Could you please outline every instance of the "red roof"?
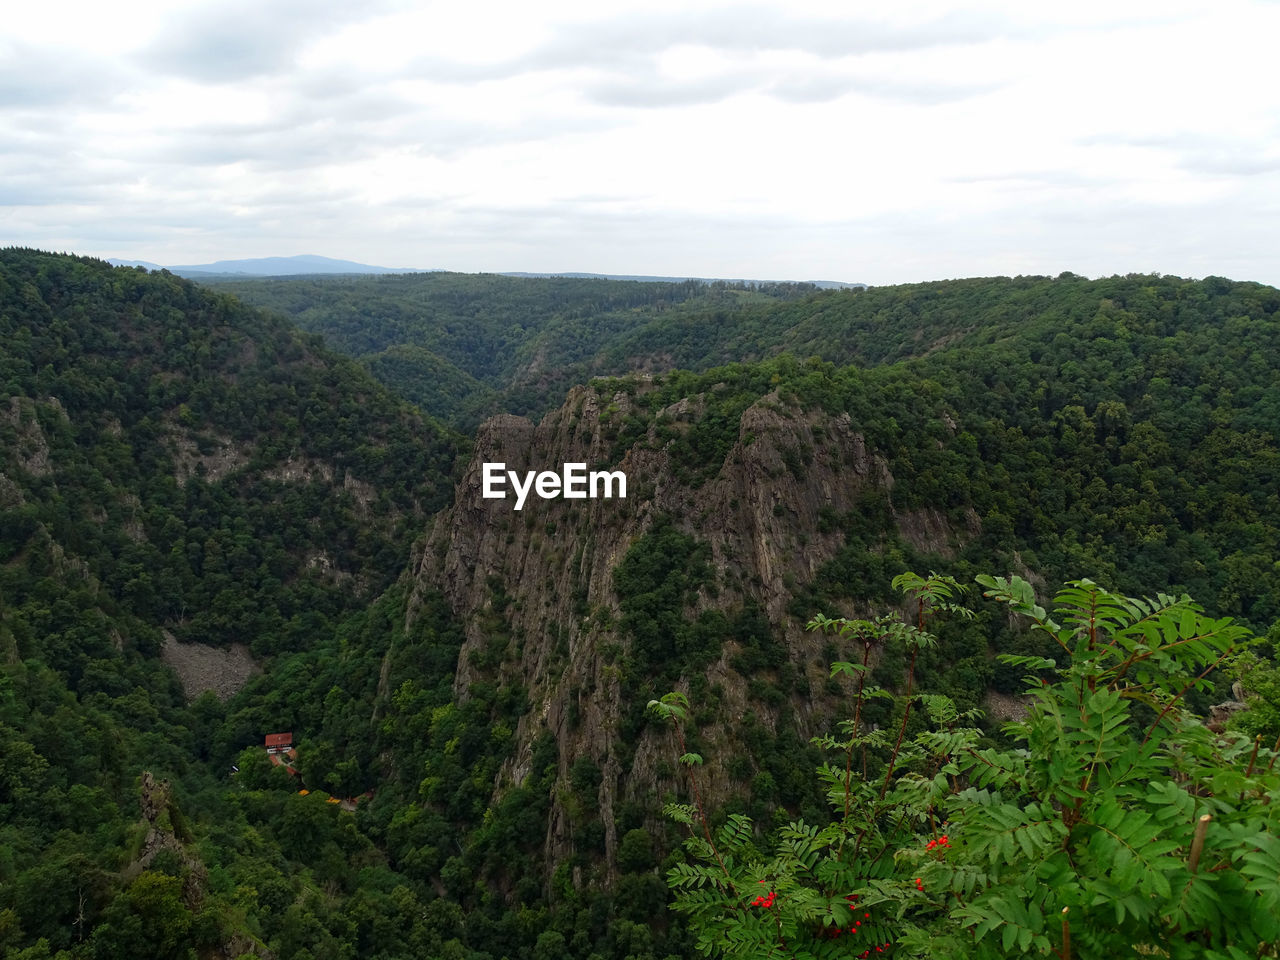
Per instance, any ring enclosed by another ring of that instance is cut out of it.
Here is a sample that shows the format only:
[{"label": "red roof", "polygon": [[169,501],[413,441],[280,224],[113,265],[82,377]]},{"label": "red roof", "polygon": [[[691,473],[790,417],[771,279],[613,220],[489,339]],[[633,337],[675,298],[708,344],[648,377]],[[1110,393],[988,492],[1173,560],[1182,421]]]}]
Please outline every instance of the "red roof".
[{"label": "red roof", "polygon": [[266,734],[264,746],[269,748],[272,747],[286,747],[292,745],[292,732],[285,732],[287,733]]}]

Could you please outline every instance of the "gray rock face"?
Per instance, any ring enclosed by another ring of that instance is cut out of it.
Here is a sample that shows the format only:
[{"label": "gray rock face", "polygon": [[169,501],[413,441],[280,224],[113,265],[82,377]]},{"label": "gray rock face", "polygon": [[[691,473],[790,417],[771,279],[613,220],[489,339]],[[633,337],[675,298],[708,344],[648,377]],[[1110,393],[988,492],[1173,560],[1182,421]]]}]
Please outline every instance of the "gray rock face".
[{"label": "gray rock face", "polygon": [[227,700],[242,688],[253,675],[261,673],[261,669],[253,659],[248,647],[241,643],[232,643],[229,649],[216,648],[200,643],[179,643],[168,630],[163,630],[164,642],[161,653],[162,658],[178,676],[188,701],[194,699],[206,691],[211,691],[221,700]]},{"label": "gray rock face", "polygon": [[[454,687],[461,699],[480,674],[475,665],[502,617],[510,639],[498,669],[500,681],[523,684],[532,705],[515,732],[517,746],[502,772],[499,791],[529,775],[533,742],[544,728],[557,738],[562,784],[576,758],[591,757],[603,774],[597,801],[611,870],[616,852],[614,807],[625,798],[651,804],[667,790],[686,794],[686,784],[659,775],[675,756],[666,732],[649,728],[624,770],[616,755],[616,734],[624,707],[616,654],[632,641],[616,627],[622,613],[613,585],[614,570],[634,543],[664,515],[709,546],[713,575],[697,596],[689,615],[711,607],[733,612],[750,600],[766,613],[798,674],[808,676],[815,692],[823,689],[828,671],[820,656],[823,641],[786,612],[790,598],[845,542],[842,534],[821,522],[823,514],[851,512],[868,489],[891,490],[894,482],[885,459],[873,450],[847,414],[837,416],[785,406],[773,395],[762,399],[742,414],[738,439],[713,477],[695,487],[676,481],[669,451],[653,430],[611,462],[613,442],[634,401],[625,393],[601,398],[593,387],[579,387],[539,424],[505,414],[482,425],[453,507],[437,515],[413,562],[417,588],[439,589],[467,627]],[[627,499],[530,500],[516,513],[513,500],[482,499],[482,464],[502,461],[510,470],[559,470],[564,462],[586,462],[588,470],[623,470],[627,477]],[[778,715],[748,697],[746,680],[728,665],[737,645],[728,642],[722,658],[708,669],[708,680],[724,689],[722,715],[733,719],[752,709],[768,724]],[[951,531],[940,513],[921,511],[895,515],[902,538],[945,555],[973,531]],[[723,728],[701,729],[700,735],[710,746],[704,786],[714,801],[732,789],[714,748],[725,741]],[[556,799],[546,839],[548,856],[556,860],[569,852],[573,828],[562,797]],[[705,400],[691,396],[668,408],[659,419],[678,431],[688,429]],[[803,728],[815,704],[793,701],[780,708],[796,712]],[[509,599],[504,611],[494,608],[498,588]]]}]

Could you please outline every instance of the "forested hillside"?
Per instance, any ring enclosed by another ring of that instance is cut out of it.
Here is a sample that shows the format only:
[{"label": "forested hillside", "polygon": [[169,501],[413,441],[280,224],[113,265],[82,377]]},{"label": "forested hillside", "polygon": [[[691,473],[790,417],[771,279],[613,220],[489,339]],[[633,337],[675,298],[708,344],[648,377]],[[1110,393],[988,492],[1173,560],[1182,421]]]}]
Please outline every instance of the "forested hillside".
[{"label": "forested hillside", "polygon": [[[167,646],[243,644],[260,666],[326,642],[341,621],[361,611],[394,580],[425,517],[446,503],[461,439],[392,396],[360,369],[281,321],[173,277],[25,250],[5,250],[0,255],[0,810],[0,952],[45,937],[54,951],[83,941],[99,956],[149,956],[153,937],[183,956],[184,944],[228,942],[244,928],[226,896],[237,873],[219,879],[220,845],[196,852],[213,827],[180,822],[176,807],[201,790],[223,790],[234,751],[263,737],[258,728],[230,733],[217,722],[223,708],[209,693],[190,706],[159,653]],[[152,846],[140,821],[138,776],[143,768],[175,780],[168,853]],[[219,807],[217,831],[234,830],[243,816]],[[207,855],[211,875],[192,867]],[[276,712],[271,725],[294,719]]]},{"label": "forested hillside", "polygon": [[[751,305],[785,301],[813,293],[813,285],[627,281],[568,277],[545,278],[433,273],[404,276],[366,277],[302,277],[209,281],[248,302],[288,315],[303,329],[323,335],[335,348],[363,361],[381,381],[448,422],[472,429],[485,416],[501,411],[539,416],[558,404],[567,388],[597,373],[596,354],[614,344],[624,342],[658,318],[690,317],[696,326],[711,312],[736,314]],[[660,349],[628,358],[635,364],[613,365],[608,372],[684,365]]]},{"label": "forested hillside", "polygon": [[[850,416],[892,466],[895,509],[939,508],[957,520],[969,508],[977,512],[990,551],[1019,545],[1029,566],[1055,578],[1086,568],[1135,591],[1152,582],[1186,588],[1213,608],[1265,627],[1280,616],[1280,601],[1272,577],[1280,502],[1280,403],[1279,296],[1273,288],[1213,281],[1129,278],[1087,283],[1075,280],[1011,284],[1007,304],[993,303],[998,281],[982,281],[987,293],[971,313],[956,314],[950,296],[963,297],[968,280],[943,299],[927,288],[921,301],[902,311],[919,310],[925,340],[960,331],[959,315],[972,320],[962,342],[907,362],[865,368],[791,359],[669,376],[639,395],[634,411],[616,421],[621,444],[653,425],[670,445],[674,469],[693,480],[716,468],[738,437],[741,410],[771,390],[784,402]],[[858,353],[871,333],[832,319],[827,336]],[[1036,291],[1040,310],[1018,325],[1008,319],[1028,295]],[[669,413],[671,405],[692,394],[708,400],[694,415]],[[1047,308],[1045,290],[1057,288],[1061,301]],[[940,318],[928,310],[940,298],[947,306]],[[898,333],[901,351],[914,338]]]},{"label": "forested hillside", "polygon": [[289,618],[307,613],[331,616],[378,595],[401,570],[409,539],[425,517],[446,504],[460,439],[391,396],[359,368],[275,319],[171,276],[109,267],[97,262],[12,250],[3,256],[0,375],[5,391],[0,427],[4,435],[5,553],[42,572],[52,565],[76,567],[131,613],[190,638],[223,644],[237,637],[261,637],[262,653],[297,645],[284,635]]},{"label": "forested hillside", "polygon": [[[481,412],[538,416],[559,404],[567,387],[595,376],[680,369],[697,371],[729,363],[760,360],[782,353],[868,368],[936,354],[944,365],[952,352],[1004,343],[1038,359],[1063,336],[1086,336],[1076,365],[1158,361],[1186,381],[1207,372],[1199,397],[1220,386],[1213,373],[1234,366],[1222,355],[1198,358],[1185,355],[1199,341],[1229,339],[1227,321],[1261,322],[1274,314],[1275,289],[1211,278],[1196,283],[1172,277],[1133,275],[1092,281],[1067,273],[1056,278],[1034,277],[972,279],[874,288],[819,291],[805,285],[731,286],[435,274],[388,277],[298,277],[220,282],[215,287],[289,316],[342,351],[367,363],[380,379],[443,418],[473,418]],[[1268,361],[1261,355],[1240,375],[1256,384]],[[1262,342],[1251,326],[1243,338],[1255,354]],[[1102,371],[1100,380],[1114,385],[1125,369]],[[1239,359],[1244,346],[1234,346],[1230,356]],[[1050,395],[1039,406],[1057,409]]]},{"label": "forested hillside", "polygon": [[[424,406],[417,410],[285,320],[176,278],[28,251],[0,254],[0,951],[23,957],[204,957],[654,960],[695,955],[684,921],[668,911],[664,869],[687,859],[661,805],[690,794],[682,753],[701,755],[700,784],[712,825],[745,813],[764,831],[799,814],[818,824],[831,817],[815,743],[851,714],[858,664],[833,678],[829,664],[865,655],[845,637],[804,630],[814,614],[873,618],[904,609],[889,583],[905,570],[1024,576],[1046,595],[1060,581],[1085,575],[1131,595],[1189,592],[1213,617],[1232,616],[1262,635],[1280,618],[1276,549],[1280,530],[1280,291],[1255,284],[1160,277],[986,279],[856,291],[766,290],[438,276],[429,296],[414,277],[244,282],[316,327]],[[1023,665],[995,655],[1054,656],[1054,645],[996,604],[969,597],[974,616],[939,624],[937,648],[866,647],[865,678],[887,692],[858,709],[871,742],[859,764],[876,785],[936,771],[923,753],[897,755],[884,731],[927,734],[924,704],[909,712],[904,686],[983,712],[966,743],[982,751],[1008,745],[1001,723],[1021,713]],[[578,462],[627,472],[626,499],[512,502],[480,498],[480,464],[497,459],[521,471]],[[187,698],[160,656],[166,632],[180,641],[247,644],[259,670],[232,699]],[[683,750],[645,704],[673,689],[689,695]],[[1196,713],[1230,697],[1230,660],[1178,698]],[[1276,703],[1258,703],[1239,717],[1270,744],[1280,732]],[[1263,645],[1245,687],[1275,696],[1274,648]],[[267,759],[264,734],[292,732],[295,775]],[[504,409],[465,440],[437,424]],[[901,956],[929,955],[919,943],[891,945]],[[509,413],[549,410],[537,423]]]},{"label": "forested hillside", "polygon": [[[1020,329],[975,325],[968,342],[912,360],[867,368],[788,358],[662,376],[595,380],[537,425],[505,416],[482,427],[453,509],[438,517],[418,562],[418,588],[441,591],[466,632],[453,694],[475,710],[472,690],[528,700],[510,742],[478,744],[472,757],[499,755],[497,796],[509,795],[559,747],[542,842],[516,848],[544,872],[565,857],[599,886],[638,893],[649,874],[633,867],[633,849],[666,849],[671,835],[653,813],[657,797],[688,794],[671,746],[644,707],[673,688],[691,699],[689,750],[705,757],[701,793],[718,811],[746,813],[762,824],[786,811],[821,823],[824,807],[810,738],[835,730],[850,688],[827,677],[827,667],[851,651],[802,629],[813,614],[868,616],[895,609],[890,580],[905,570],[944,570],[964,581],[989,570],[1014,571],[1044,584],[1088,574],[1133,594],[1187,591],[1216,616],[1231,615],[1264,634],[1280,614],[1274,569],[1280,525],[1276,390],[1280,369],[1276,291],[1264,287],[1132,277],[1092,284],[1057,280],[1066,302]],[[911,660],[916,689],[949,696],[960,711],[980,709],[982,735],[996,742],[1022,688],[1024,669],[997,661],[997,653],[1053,656],[988,607],[973,621],[947,624],[939,645]],[[625,469],[638,494],[626,503],[533,502],[520,513],[478,496],[480,462],[495,459],[519,466],[575,460]],[[421,761],[433,775],[423,799],[465,825],[445,741],[429,737]],[[870,682],[901,691],[905,653],[889,648],[871,663]],[[1227,670],[1211,686],[1184,694],[1196,711],[1231,698]],[[874,701],[863,712],[863,722],[896,729],[903,709]],[[468,850],[455,858],[501,888],[502,867]],[[475,805],[469,815],[484,834],[503,827],[502,810]],[[427,703],[411,681],[396,708],[414,711]],[[494,729],[513,729],[511,710],[491,710]],[[528,796],[522,793],[521,827],[509,836],[527,836]],[[469,563],[491,573],[484,582],[463,575]],[[1270,744],[1280,731],[1272,718],[1259,729]]]}]

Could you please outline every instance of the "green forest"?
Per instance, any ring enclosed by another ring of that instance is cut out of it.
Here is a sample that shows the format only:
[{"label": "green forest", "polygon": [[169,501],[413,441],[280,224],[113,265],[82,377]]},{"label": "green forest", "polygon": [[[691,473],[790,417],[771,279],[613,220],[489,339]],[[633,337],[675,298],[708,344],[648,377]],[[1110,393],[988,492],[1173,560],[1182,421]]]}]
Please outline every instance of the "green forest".
[{"label": "green forest", "polygon": [[[381,382],[446,421],[471,430],[486,416],[503,410],[538,416],[559,403],[566,389],[606,368],[611,373],[650,367],[656,352],[637,336],[655,322],[665,329],[687,316],[700,326],[710,317],[738,316],[747,306],[792,300],[815,291],[813,285],[629,281],[566,277],[530,278],[442,273],[406,275],[244,279],[210,279],[212,287],[291,318],[301,329],[322,335],[331,346],[361,361]],[[598,354],[607,348],[625,354],[602,367]]]},{"label": "green forest", "polygon": [[[860,289],[438,274],[195,282],[74,256],[6,248],[0,267],[0,956],[19,958],[674,960],[695,957],[1274,957],[1280,911],[1280,770],[1280,290],[1255,283],[1149,275],[988,278]],[[494,521],[474,507],[467,472],[494,442],[498,413],[573,427],[529,431],[533,451],[558,465],[584,436],[602,463],[634,470],[627,503],[593,515],[564,503]],[[174,668],[174,650],[213,657],[242,649],[254,668],[234,689],[189,690]],[[263,737],[288,730],[297,749],[289,764],[273,763]]]}]

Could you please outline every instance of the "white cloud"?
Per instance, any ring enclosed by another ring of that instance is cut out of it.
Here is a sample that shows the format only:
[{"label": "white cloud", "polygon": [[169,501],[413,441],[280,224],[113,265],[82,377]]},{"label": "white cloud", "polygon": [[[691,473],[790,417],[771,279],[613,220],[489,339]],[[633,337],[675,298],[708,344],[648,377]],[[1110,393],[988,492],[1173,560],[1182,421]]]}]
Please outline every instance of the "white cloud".
[{"label": "white cloud", "polygon": [[1275,211],[1280,200],[1280,88],[1270,76],[1280,8],[1263,2],[1084,2],[1057,9],[1009,2],[799,3],[578,2],[508,3],[148,2],[124,15],[100,4],[53,3],[14,10],[0,53],[0,224],[7,242],[174,263],[305,251],[386,264],[477,270],[579,269],[606,272],[843,279],[884,283],[963,274],[1083,272],[1215,273],[1277,283]]}]

